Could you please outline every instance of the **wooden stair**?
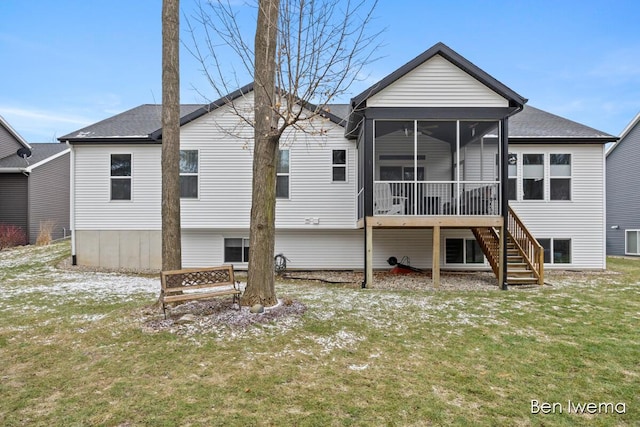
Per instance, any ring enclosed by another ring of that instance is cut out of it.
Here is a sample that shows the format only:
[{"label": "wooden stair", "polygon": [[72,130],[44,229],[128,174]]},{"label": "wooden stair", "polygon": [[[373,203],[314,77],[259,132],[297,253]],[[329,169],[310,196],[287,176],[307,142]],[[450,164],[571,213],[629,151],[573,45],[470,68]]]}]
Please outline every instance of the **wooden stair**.
[{"label": "wooden stair", "polygon": [[[506,241],[505,242],[507,254],[507,276],[506,281],[508,285],[524,285],[537,284],[542,285],[544,281],[543,258],[543,250],[541,246],[526,228],[522,222],[509,207]],[[471,229],[490,264],[495,275],[499,279],[499,266],[501,261],[500,250],[500,240],[499,231],[494,228],[485,227]]]}]

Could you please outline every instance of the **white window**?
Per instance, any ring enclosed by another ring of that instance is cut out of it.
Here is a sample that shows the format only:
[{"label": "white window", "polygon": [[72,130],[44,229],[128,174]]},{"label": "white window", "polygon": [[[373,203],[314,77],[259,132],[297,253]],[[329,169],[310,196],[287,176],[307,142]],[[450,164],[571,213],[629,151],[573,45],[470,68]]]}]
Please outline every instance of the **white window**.
[{"label": "white window", "polygon": [[247,263],[249,259],[249,239],[243,238],[224,238],[224,262],[229,263]]},{"label": "white window", "polygon": [[571,200],[571,154],[550,154],[550,200]]},{"label": "white window", "polygon": [[110,161],[110,178],[111,182],[110,189],[110,200],[131,200],[132,180],[131,181],[132,171],[132,154],[111,154]]},{"label": "white window", "polygon": [[551,238],[540,238],[542,239],[537,239],[544,249],[544,264],[571,264],[571,239]]},{"label": "white window", "polygon": [[199,169],[198,160],[198,150],[180,150],[180,163],[179,167],[180,171],[180,198],[198,198],[198,173]]},{"label": "white window", "polygon": [[290,175],[289,158],[289,149],[280,149],[278,152],[277,173],[276,190],[276,198],[289,198],[289,179]]},{"label": "white window", "polygon": [[483,264],[485,259],[481,248],[475,239],[451,238],[447,238],[445,241],[445,264]]},{"label": "white window", "polygon": [[508,200],[517,200],[517,163],[518,155],[513,153],[508,153],[508,171],[507,192]]},{"label": "white window", "polygon": [[625,230],[625,254],[630,255],[640,255],[640,230]]},{"label": "white window", "polygon": [[332,150],[332,182],[342,182],[346,181],[346,175],[347,177],[346,168],[346,164],[347,150]]},{"label": "white window", "polygon": [[544,200],[544,154],[523,154],[523,177],[522,182],[523,200]]}]

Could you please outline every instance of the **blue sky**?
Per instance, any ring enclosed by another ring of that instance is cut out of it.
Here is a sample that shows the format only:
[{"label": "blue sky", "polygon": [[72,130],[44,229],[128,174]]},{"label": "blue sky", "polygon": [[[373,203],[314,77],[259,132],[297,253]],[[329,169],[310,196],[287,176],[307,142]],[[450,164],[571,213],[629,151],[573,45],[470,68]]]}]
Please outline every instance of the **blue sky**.
[{"label": "blue sky", "polygon": [[[441,41],[529,100],[529,104],[617,136],[640,110],[640,33],[638,26],[640,4],[637,0],[564,1],[381,0],[376,12],[375,28],[382,29],[380,59],[366,68],[368,80],[352,87],[353,96],[432,46]],[[29,142],[52,142],[58,137],[141,104],[161,102],[161,0],[0,0],[0,8],[3,24],[0,28],[0,83],[0,114]],[[216,98],[201,74],[199,64],[183,49],[181,56],[181,102],[198,103],[206,101],[198,92]],[[180,0],[184,15],[193,14],[195,0]],[[252,22],[246,22],[246,31],[251,34],[254,30]],[[237,59],[230,55],[225,60],[232,65]],[[183,24],[183,39],[189,40]]]}]

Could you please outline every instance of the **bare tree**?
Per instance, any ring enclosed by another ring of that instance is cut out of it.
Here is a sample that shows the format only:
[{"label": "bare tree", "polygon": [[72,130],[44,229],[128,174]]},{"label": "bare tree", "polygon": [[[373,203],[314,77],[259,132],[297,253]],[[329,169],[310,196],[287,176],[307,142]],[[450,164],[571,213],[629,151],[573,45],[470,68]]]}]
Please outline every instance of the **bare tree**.
[{"label": "bare tree", "polygon": [[180,190],[179,174],[180,146],[180,110],[179,87],[179,0],[163,0],[162,7],[162,157],[161,161],[162,177],[162,270],[181,269],[181,263]]},{"label": "bare tree", "polygon": [[248,283],[242,300],[245,305],[258,303],[268,306],[277,303],[274,282],[274,266],[276,183],[279,146],[286,130],[292,130],[315,135],[323,135],[329,103],[346,94],[351,84],[362,78],[361,71],[364,65],[372,61],[372,56],[378,46],[374,43],[380,32],[368,33],[377,0],[258,0],[257,21],[254,44],[247,43],[242,31],[237,11],[229,1],[218,0],[201,5],[197,16],[188,22],[193,44],[188,49],[200,62],[207,77],[217,96],[223,97],[239,86],[236,70],[227,68],[225,60],[217,53],[221,46],[229,48],[254,82],[254,114],[248,114],[229,100],[236,114],[246,123],[254,127],[252,207],[251,211]]}]

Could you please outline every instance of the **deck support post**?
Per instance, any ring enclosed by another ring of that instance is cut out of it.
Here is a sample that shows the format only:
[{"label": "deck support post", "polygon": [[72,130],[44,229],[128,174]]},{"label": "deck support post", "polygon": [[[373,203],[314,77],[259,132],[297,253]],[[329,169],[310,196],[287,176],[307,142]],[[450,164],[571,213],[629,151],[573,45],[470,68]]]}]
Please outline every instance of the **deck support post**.
[{"label": "deck support post", "polygon": [[432,252],[433,256],[432,265],[432,280],[434,288],[440,288],[440,226],[433,226],[433,247]]},{"label": "deck support post", "polygon": [[499,251],[500,255],[498,265],[498,286],[502,288],[507,279],[504,277],[505,273],[505,263],[506,257],[502,256],[505,252],[506,236],[506,225],[503,220],[503,225],[499,229]]},{"label": "deck support post", "polygon": [[370,287],[373,282],[373,227],[368,220],[366,226],[365,247],[366,255],[366,259],[365,266],[366,264],[365,279],[365,287]]}]

